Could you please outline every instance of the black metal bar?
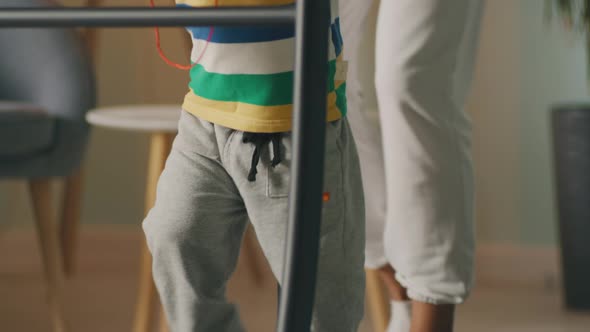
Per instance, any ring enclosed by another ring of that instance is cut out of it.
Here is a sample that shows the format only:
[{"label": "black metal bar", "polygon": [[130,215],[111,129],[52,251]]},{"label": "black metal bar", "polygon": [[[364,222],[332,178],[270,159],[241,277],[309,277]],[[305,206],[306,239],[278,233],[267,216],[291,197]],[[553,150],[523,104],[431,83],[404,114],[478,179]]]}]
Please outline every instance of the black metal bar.
[{"label": "black metal bar", "polygon": [[314,302],[319,246],[319,237],[321,220],[325,140],[328,57],[328,35],[330,19],[330,6],[328,0],[298,0],[296,4],[296,55],[294,87],[293,132],[293,157],[291,168],[290,207],[287,244],[284,265],[278,327],[279,332],[301,332],[310,330]]},{"label": "black metal bar", "polygon": [[56,8],[52,7],[44,8],[0,8],[0,28],[11,27],[78,27],[82,26],[103,27],[193,26],[222,25],[277,25],[294,24],[295,9],[293,5],[286,6],[263,7],[219,8],[186,8],[164,7],[148,8],[144,7],[106,8]]}]

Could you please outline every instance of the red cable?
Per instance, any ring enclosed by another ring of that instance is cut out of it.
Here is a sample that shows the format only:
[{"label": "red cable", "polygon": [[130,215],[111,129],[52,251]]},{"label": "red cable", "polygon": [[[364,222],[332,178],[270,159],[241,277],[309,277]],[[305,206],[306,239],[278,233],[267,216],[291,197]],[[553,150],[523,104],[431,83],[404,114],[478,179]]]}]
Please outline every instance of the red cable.
[{"label": "red cable", "polygon": [[[185,65],[179,64],[171,60],[165,55],[161,46],[161,39],[159,29],[157,26],[154,29],[156,42],[156,46],[161,59],[170,66],[183,70],[190,70],[199,63],[205,53],[206,50],[209,43],[212,39],[214,28],[215,27],[211,26],[209,32],[207,40],[205,46],[203,50],[196,61],[191,65]],[[150,0],[150,5],[153,9],[155,6],[155,0]],[[216,7],[218,7],[218,0],[215,0],[214,5]]]}]

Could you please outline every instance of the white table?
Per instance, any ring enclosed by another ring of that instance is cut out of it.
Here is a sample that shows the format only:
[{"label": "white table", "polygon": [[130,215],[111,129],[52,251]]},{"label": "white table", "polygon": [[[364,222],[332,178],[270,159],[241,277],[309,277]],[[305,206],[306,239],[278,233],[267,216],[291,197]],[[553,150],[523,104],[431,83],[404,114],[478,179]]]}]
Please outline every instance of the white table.
[{"label": "white table", "polygon": [[166,134],[176,133],[178,121],[180,117],[181,109],[181,105],[130,105],[126,106],[107,107],[90,111],[87,115],[87,121],[92,124],[98,126],[133,131],[155,133],[168,133]]},{"label": "white table", "polygon": [[[181,105],[131,105],[123,106],[106,107],[90,111],[87,115],[87,121],[95,126],[129,131],[150,133],[150,147],[149,152],[145,202],[145,214],[149,211],[155,202],[156,188],[158,179],[164,167],[167,157],[170,152],[174,136],[176,135],[178,122],[181,112]],[[133,332],[146,332],[151,331],[153,312],[157,302],[157,293],[152,277],[152,259],[144,239],[142,236],[141,251],[141,257],[135,315]],[[161,315],[162,326],[166,325]]]}]

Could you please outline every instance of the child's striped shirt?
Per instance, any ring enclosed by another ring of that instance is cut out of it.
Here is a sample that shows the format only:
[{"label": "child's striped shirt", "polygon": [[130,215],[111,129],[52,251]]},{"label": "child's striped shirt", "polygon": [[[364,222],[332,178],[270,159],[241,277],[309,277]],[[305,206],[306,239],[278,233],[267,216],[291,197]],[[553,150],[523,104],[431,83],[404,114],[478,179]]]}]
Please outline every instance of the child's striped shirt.
[{"label": "child's striped shirt", "polygon": [[[185,110],[207,121],[238,130],[252,132],[283,132],[291,130],[291,122],[294,58],[294,28],[290,26],[267,27],[253,26],[238,27],[232,26],[215,26],[208,46],[207,42],[210,32],[210,27],[188,27],[193,40],[193,48],[191,59],[194,63],[201,57],[197,65],[190,70],[190,91],[186,96],[183,106]],[[327,121],[333,121],[342,117],[346,112],[345,81],[337,74],[343,71],[342,52],[343,46],[338,17],[338,0],[331,0],[332,12],[330,31],[328,94]],[[268,6],[293,4],[295,0],[218,0],[218,6]],[[205,7],[214,7],[215,0],[176,0],[178,6]]]}]

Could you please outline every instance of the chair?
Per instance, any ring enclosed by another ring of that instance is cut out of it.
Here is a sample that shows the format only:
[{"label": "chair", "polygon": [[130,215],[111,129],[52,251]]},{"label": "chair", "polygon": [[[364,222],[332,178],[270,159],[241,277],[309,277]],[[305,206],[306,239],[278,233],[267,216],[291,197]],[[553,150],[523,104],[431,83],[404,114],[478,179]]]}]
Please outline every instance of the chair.
[{"label": "chair", "polygon": [[[63,281],[63,264],[71,273],[74,242],[80,207],[80,197],[82,173],[80,167],[87,141],[89,129],[85,121],[85,113],[95,105],[95,89],[93,76],[82,40],[74,30],[60,29],[0,29],[0,44],[4,46],[0,52],[0,179],[21,179],[28,182],[39,238],[48,290],[52,322],[54,331],[65,331],[61,298],[61,285]],[[53,219],[51,182],[58,178],[64,185],[61,216],[62,226],[60,238]],[[40,0],[0,0],[0,7],[30,7],[55,6],[55,2]],[[62,250],[69,256],[61,257]]]}]

